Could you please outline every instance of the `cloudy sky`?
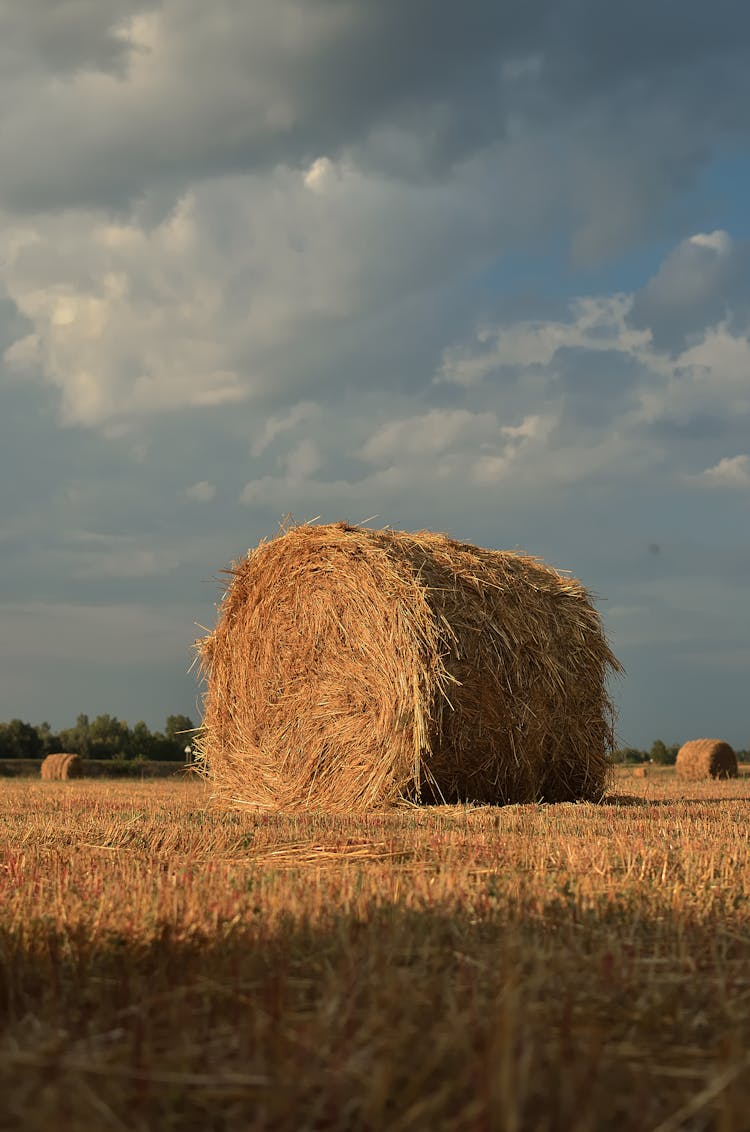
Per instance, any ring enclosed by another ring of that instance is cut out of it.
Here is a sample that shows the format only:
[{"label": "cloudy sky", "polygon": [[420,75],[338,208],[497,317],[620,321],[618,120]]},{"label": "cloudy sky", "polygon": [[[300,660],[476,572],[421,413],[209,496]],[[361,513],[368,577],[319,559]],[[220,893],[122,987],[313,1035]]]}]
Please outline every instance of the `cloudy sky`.
[{"label": "cloudy sky", "polygon": [[0,0],[0,715],[67,726],[81,710],[161,725],[169,712],[197,714],[190,642],[214,621],[222,568],[291,516],[440,529],[482,545],[525,550],[574,573],[591,587],[627,676],[615,685],[621,742],[640,746],[709,734],[750,747],[750,153],[750,8],[738,1],[466,0],[459,6],[407,0]]}]

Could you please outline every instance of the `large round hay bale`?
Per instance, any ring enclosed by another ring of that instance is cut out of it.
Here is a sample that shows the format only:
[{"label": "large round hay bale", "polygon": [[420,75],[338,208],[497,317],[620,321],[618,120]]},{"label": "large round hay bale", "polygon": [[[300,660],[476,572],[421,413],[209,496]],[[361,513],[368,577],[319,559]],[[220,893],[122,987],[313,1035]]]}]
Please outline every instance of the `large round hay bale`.
[{"label": "large round hay bale", "polygon": [[342,524],[298,526],[252,550],[245,561],[233,566],[214,632],[198,643],[206,686],[203,727],[197,743],[219,796],[232,803],[274,809],[362,810],[398,800],[515,802],[599,799],[607,782],[614,715],[604,684],[608,672],[622,670],[609,648],[586,589],[578,582],[525,555],[477,548],[436,533],[365,529]]},{"label": "large round hay bale", "polygon": [[47,780],[64,780],[82,777],[83,773],[82,761],[77,753],[55,753],[47,756],[43,761],[41,767],[41,778]]},{"label": "large round hay bale", "polygon": [[733,748],[726,742],[716,739],[697,739],[685,743],[679,749],[676,760],[676,770],[680,777],[690,780],[734,778],[738,776],[738,761]]}]

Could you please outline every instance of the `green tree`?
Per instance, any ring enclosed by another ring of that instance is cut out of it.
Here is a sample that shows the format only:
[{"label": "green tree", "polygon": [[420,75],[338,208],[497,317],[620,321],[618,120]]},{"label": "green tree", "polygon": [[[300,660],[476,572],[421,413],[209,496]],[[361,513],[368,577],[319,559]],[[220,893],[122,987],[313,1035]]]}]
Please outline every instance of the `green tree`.
[{"label": "green tree", "polygon": [[180,742],[183,747],[189,744],[192,738],[192,734],[195,730],[194,725],[190,717],[180,714],[168,716],[166,720],[165,733],[165,737],[171,741]]},{"label": "green tree", "polygon": [[126,723],[108,714],[101,714],[90,724],[89,733],[91,757],[101,759],[124,758],[129,754],[132,738]]},{"label": "green tree", "polygon": [[45,758],[48,754],[58,752],[62,750],[61,743],[59,735],[54,732],[48,722],[45,721],[38,725],[36,729],[39,736],[41,747],[41,756]]},{"label": "green tree", "polygon": [[618,749],[612,752],[612,761],[616,763],[624,763],[628,764],[641,763],[647,761],[648,755],[642,750],[630,747]]},{"label": "green tree", "polygon": [[675,763],[679,745],[675,744],[668,746],[660,739],[656,739],[653,743],[650,754],[651,759],[654,763],[662,765],[670,765]]},{"label": "green tree", "polygon": [[34,726],[19,719],[14,719],[9,722],[0,725],[0,754],[6,758],[39,758],[42,753],[42,744],[39,734]]},{"label": "green tree", "polygon": [[195,727],[191,719],[185,715],[177,714],[167,716],[164,738],[164,743],[160,757],[166,760],[186,760],[185,748],[193,745]]},{"label": "green tree", "polygon": [[650,755],[653,762],[662,765],[666,764],[667,760],[667,751],[666,746],[661,739],[656,739],[652,745]]},{"label": "green tree", "polygon": [[77,718],[75,726],[61,731],[59,736],[62,749],[67,752],[79,754],[81,758],[91,758],[91,743],[89,718],[87,714],[81,713]]},{"label": "green tree", "polygon": [[134,758],[153,759],[156,757],[155,752],[157,748],[157,743],[154,736],[144,721],[138,721],[131,730],[130,757]]}]

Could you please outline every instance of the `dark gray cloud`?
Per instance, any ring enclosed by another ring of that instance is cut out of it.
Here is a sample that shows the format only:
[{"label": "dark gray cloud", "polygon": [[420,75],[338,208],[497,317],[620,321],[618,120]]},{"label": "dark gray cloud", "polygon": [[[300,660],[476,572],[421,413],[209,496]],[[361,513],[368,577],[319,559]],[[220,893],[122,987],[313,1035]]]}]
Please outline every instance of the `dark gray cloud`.
[{"label": "dark gray cloud", "polygon": [[6,296],[0,295],[0,357],[13,342],[17,340],[32,329],[33,325],[30,320],[24,318],[13,300]]},{"label": "dark gray cloud", "polygon": [[743,331],[750,325],[750,244],[746,242],[734,245],[726,232],[718,231],[708,235],[696,236],[684,241],[665,259],[656,275],[641,289],[635,293],[629,319],[631,326],[650,330],[655,348],[677,354],[692,342],[699,341],[705,330],[727,319],[733,329]]},{"label": "dark gray cloud", "polygon": [[727,405],[723,412],[706,410],[700,410],[692,412],[688,409],[681,414],[655,420],[650,427],[657,442],[668,443],[698,441],[706,440],[715,444],[717,440],[725,442],[729,440],[737,424],[737,408]]},{"label": "dark gray cloud", "polygon": [[[655,5],[641,0],[624,7],[603,6],[595,0],[533,0],[511,4],[466,0],[460,11],[425,0],[404,4],[395,0],[260,0],[240,6],[228,0],[167,0],[160,6],[78,3],[32,3],[12,20],[5,52],[24,63],[33,52],[51,78],[66,70],[78,73],[67,85],[8,83],[4,96],[4,125],[0,141],[0,193],[7,206],[20,210],[95,205],[122,206],[161,183],[178,194],[195,179],[240,171],[261,171],[279,163],[303,165],[321,154],[336,158],[351,150],[359,163],[407,176],[436,177],[456,162],[523,132],[531,136],[553,126],[569,153],[563,134],[596,126],[590,138],[606,152],[608,140],[624,139],[634,118],[645,125],[648,161],[673,168],[674,178],[703,163],[724,132],[748,129],[750,14],[731,0]],[[129,46],[123,21],[137,11]],[[565,157],[548,148],[548,160],[563,167]],[[648,125],[660,123],[656,138],[648,139]],[[123,72],[114,80],[100,75],[114,69]],[[710,81],[713,98],[702,96]]]},{"label": "dark gray cloud", "polygon": [[132,47],[126,34],[130,18],[140,11],[157,8],[155,0],[23,0],[22,3],[5,3],[0,10],[0,58],[6,80],[12,76],[25,79],[35,72],[42,76],[68,77],[79,71],[90,70],[124,77]]}]

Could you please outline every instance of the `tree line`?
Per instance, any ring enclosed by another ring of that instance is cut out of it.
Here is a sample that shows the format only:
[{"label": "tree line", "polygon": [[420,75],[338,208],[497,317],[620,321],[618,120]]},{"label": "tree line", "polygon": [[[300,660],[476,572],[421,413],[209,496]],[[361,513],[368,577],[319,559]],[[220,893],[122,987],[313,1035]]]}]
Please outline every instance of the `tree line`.
[{"label": "tree line", "polygon": [[108,714],[99,715],[91,721],[87,714],[79,714],[75,726],[55,732],[46,721],[36,726],[16,718],[0,725],[0,757],[9,759],[40,758],[55,752],[75,753],[86,759],[115,759],[124,760],[139,759],[159,761],[187,761],[185,747],[193,747],[194,725],[189,717],[180,714],[167,716],[164,731],[151,731],[144,721],[139,721],[131,729],[126,722]]},{"label": "tree line", "polygon": [[[612,752],[612,761],[618,763],[654,763],[660,765],[673,765],[676,761],[677,754],[681,745],[677,743],[667,745],[660,739],[656,739],[648,751],[630,747],[620,748]],[[736,750],[738,762],[750,762],[750,750]]]},{"label": "tree line", "polygon": [[[163,731],[150,731],[145,722],[139,721],[131,729],[126,722],[108,714],[99,715],[91,722],[86,714],[79,714],[73,727],[55,732],[46,721],[36,726],[16,718],[0,725],[0,759],[44,758],[48,754],[62,751],[79,754],[82,758],[103,759],[141,759],[157,761],[186,761],[186,747],[192,747],[195,728],[190,718],[179,714],[168,716]],[[618,748],[612,752],[612,762],[635,764],[649,762],[662,765],[674,765],[680,744],[667,744],[657,738],[648,751],[632,747]],[[738,750],[736,754],[740,762],[750,762],[750,751]]]}]

